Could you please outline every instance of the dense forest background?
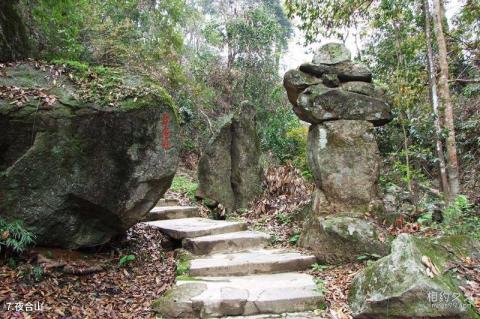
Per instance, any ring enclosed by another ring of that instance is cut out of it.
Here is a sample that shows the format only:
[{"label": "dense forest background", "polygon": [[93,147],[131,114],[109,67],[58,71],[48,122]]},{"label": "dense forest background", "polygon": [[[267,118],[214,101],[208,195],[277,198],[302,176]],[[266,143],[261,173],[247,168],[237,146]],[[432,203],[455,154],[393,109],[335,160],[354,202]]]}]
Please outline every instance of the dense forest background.
[{"label": "dense forest background", "polygon": [[[203,147],[225,114],[229,113],[243,100],[248,99],[257,107],[262,147],[266,155],[265,163],[284,163],[291,160],[307,179],[310,175],[305,158],[305,138],[307,130],[291,111],[281,81],[280,62],[294,31],[291,21],[299,21],[299,28],[305,32],[305,43],[319,43],[328,37],[344,41],[354,30],[357,47],[355,59],[368,65],[373,71],[376,84],[386,91],[395,113],[395,121],[384,128],[377,129],[382,154],[385,160],[382,186],[396,185],[403,188],[416,204],[420,200],[415,191],[430,191],[439,195],[443,187],[439,167],[450,155],[448,146],[451,129],[444,121],[444,107],[442,102],[437,112],[433,112],[430,75],[439,81],[441,77],[439,50],[435,37],[436,33],[428,4],[421,1],[328,1],[319,6],[310,1],[248,0],[237,1],[221,0],[216,1],[188,0],[157,1],[153,0],[112,1],[86,0],[74,1],[20,0],[18,13],[23,17],[32,57],[78,68],[93,68],[97,65],[109,67],[119,66],[147,75],[163,84],[173,96],[184,128],[183,161],[185,165],[194,167]],[[480,138],[479,28],[480,4],[477,0],[455,2],[458,10],[447,20],[442,4],[443,30],[447,46],[448,84],[453,106],[461,189],[474,203],[480,201],[478,165]],[[428,47],[433,51],[429,69]],[[444,146],[439,154],[438,142]]]}]

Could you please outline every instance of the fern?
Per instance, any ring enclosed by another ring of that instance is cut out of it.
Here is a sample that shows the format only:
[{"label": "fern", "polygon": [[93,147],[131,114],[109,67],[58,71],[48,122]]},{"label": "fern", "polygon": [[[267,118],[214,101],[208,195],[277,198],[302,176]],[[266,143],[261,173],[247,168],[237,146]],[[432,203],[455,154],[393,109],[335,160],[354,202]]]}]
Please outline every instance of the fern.
[{"label": "fern", "polygon": [[19,254],[25,251],[26,248],[31,245],[35,243],[35,235],[26,229],[22,221],[18,220],[13,221],[9,223],[4,220],[5,219],[0,218],[0,253],[6,256],[10,254]]}]

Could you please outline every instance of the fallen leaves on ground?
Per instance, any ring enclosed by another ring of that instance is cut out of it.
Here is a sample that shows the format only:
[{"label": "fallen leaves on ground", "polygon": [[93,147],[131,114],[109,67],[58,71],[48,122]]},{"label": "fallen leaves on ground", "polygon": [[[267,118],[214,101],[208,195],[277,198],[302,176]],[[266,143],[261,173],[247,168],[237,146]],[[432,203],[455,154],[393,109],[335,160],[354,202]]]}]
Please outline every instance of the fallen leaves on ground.
[{"label": "fallen leaves on ground", "polygon": [[285,165],[271,167],[266,170],[264,178],[264,186],[265,190],[261,197],[255,201],[252,209],[245,213],[241,213],[241,217],[246,221],[248,225],[254,228],[260,228],[270,233],[273,239],[272,244],[285,245],[294,244],[298,238],[301,227],[301,222],[303,219],[302,212],[305,207],[309,207],[314,186],[303,178],[299,170],[289,163]]},{"label": "fallen leaves on ground", "polygon": [[[175,271],[175,263],[172,251],[167,251],[161,246],[167,239],[157,230],[141,225],[137,225],[128,231],[127,237],[122,241],[95,253],[72,251],[40,249],[32,253],[33,258],[29,262],[21,264],[14,271],[6,266],[0,266],[0,308],[3,312],[3,318],[108,318],[155,318],[150,311],[151,303],[165,292],[174,283]],[[15,303],[43,303],[43,311],[23,312],[15,312]],[[129,254],[135,255],[135,259],[123,267],[119,267],[119,258]],[[42,278],[34,278],[40,266],[43,272]],[[11,310],[6,311],[9,302]]]},{"label": "fallen leaves on ground", "polygon": [[472,303],[478,312],[480,313],[480,258],[473,258],[467,257],[462,260],[462,262],[449,263],[445,269],[448,270],[455,269],[456,273],[462,278],[463,284],[459,287],[465,295]]},{"label": "fallen leaves on ground", "polygon": [[334,266],[329,266],[320,271],[316,271],[310,270],[309,273],[323,281],[323,288],[328,308],[326,313],[330,318],[337,319],[351,319],[352,317],[351,311],[348,305],[348,295],[354,276],[365,267],[365,263],[351,263],[347,264]]}]

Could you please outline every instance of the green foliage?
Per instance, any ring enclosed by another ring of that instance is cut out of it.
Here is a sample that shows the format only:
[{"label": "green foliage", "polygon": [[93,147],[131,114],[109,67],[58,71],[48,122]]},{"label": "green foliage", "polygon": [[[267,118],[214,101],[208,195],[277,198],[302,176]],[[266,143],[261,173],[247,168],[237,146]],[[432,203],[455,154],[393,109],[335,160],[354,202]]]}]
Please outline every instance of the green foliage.
[{"label": "green foliage", "polygon": [[316,286],[315,290],[319,293],[324,293],[326,291],[325,282],[323,279],[318,278],[314,278],[314,282]]},{"label": "green foliage", "polygon": [[188,197],[193,199],[195,195],[195,193],[198,187],[198,183],[197,183],[193,181],[188,177],[183,175],[176,175],[173,180],[172,183],[171,187],[171,191],[186,194]]},{"label": "green foliage", "polygon": [[32,268],[32,272],[33,278],[36,282],[42,281],[40,280],[42,279],[44,274],[44,270],[43,267],[37,265]]},{"label": "green foliage", "polygon": [[282,212],[278,212],[275,216],[275,217],[277,220],[279,222],[284,225],[287,225],[291,223],[293,218],[291,214],[287,214]]},{"label": "green foliage", "polygon": [[473,205],[469,202],[467,197],[463,195],[458,195],[453,203],[450,204],[443,212],[444,222],[447,224],[459,219],[461,216],[472,212],[473,208]]},{"label": "green foliage", "polygon": [[129,255],[124,255],[120,257],[118,264],[119,267],[124,267],[132,263],[136,258],[136,256],[132,254],[127,254]]},{"label": "green foliage", "polygon": [[296,245],[299,239],[300,239],[300,234],[298,233],[296,233],[292,235],[289,239],[289,243],[292,245]]},{"label": "green foliage", "polygon": [[0,217],[0,253],[6,257],[12,255],[16,255],[20,254],[24,252],[28,246],[33,245],[35,241],[35,235],[33,234],[25,228],[23,222],[19,220],[17,220],[10,222],[5,221],[4,219]]},{"label": "green foliage", "polygon": [[190,262],[188,258],[184,256],[182,256],[177,260],[176,267],[176,275],[179,276],[183,276],[187,275],[190,269]]},{"label": "green foliage", "polygon": [[314,272],[322,272],[327,269],[331,268],[330,266],[317,263],[316,263],[312,265],[311,268]]}]

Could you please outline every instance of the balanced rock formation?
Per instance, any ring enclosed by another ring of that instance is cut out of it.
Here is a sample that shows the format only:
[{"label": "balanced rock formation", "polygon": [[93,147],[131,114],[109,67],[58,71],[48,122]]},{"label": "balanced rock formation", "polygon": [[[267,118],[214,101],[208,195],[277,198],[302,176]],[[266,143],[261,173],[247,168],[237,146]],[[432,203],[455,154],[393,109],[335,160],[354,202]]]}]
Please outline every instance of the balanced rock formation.
[{"label": "balanced rock formation", "polygon": [[256,112],[254,106],[247,102],[242,102],[237,112],[227,117],[217,133],[213,136],[207,145],[200,159],[198,171],[199,186],[196,197],[214,205],[221,204],[229,212],[241,208],[246,208],[250,202],[261,192],[262,170],[259,163],[260,155],[260,146],[256,128]]},{"label": "balanced rock formation", "polygon": [[406,234],[401,234],[393,241],[391,254],[369,265],[354,278],[349,295],[349,303],[355,319],[385,318],[478,318],[470,302],[466,300],[459,287],[465,284],[453,271],[449,271],[449,266],[454,262],[459,262],[464,258],[479,258],[480,244],[464,236],[448,236],[433,240],[419,238]]},{"label": "balanced rock formation", "polygon": [[[383,94],[373,86],[371,73],[364,65],[350,62],[351,54],[343,44],[330,43],[321,47],[315,55],[312,63],[304,63],[298,69],[288,71],[284,77],[284,86],[294,111],[301,120],[311,123],[308,136],[307,147],[308,163],[313,175],[316,185],[311,216],[306,220],[304,230],[300,239],[301,245],[312,249],[318,259],[328,263],[337,263],[353,261],[359,255],[374,255],[383,256],[389,253],[389,242],[381,239],[386,237],[374,223],[362,218],[362,213],[373,212],[380,216],[384,209],[378,193],[380,156],[373,132],[374,127],[383,125],[392,120],[390,107],[383,98]],[[348,214],[348,218],[335,218],[339,214]]]},{"label": "balanced rock formation", "polygon": [[[29,64],[18,64],[2,69],[4,76],[0,75],[0,216],[8,221],[21,219],[36,236],[36,243],[40,245],[76,248],[103,244],[143,219],[170,185],[176,171],[179,155],[179,127],[170,97],[160,88],[153,88],[143,94],[119,100],[116,106],[104,106],[92,101],[85,102],[79,96],[86,93],[65,76],[51,73],[49,67],[41,69]],[[119,84],[132,88],[132,83],[137,83],[140,91],[148,87],[147,82],[124,74]]]}]

